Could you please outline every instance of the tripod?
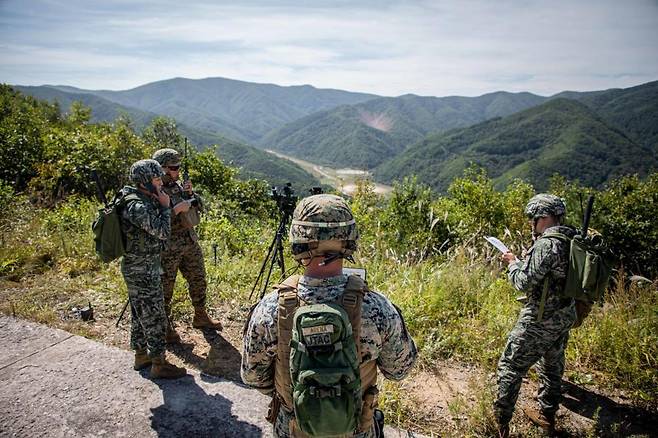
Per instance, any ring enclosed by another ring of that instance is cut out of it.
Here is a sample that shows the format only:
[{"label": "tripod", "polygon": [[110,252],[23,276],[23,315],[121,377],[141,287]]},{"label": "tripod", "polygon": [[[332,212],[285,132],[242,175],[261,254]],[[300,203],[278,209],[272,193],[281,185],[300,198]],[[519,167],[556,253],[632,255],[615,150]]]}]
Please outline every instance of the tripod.
[{"label": "tripod", "polygon": [[283,253],[283,245],[282,240],[287,227],[287,223],[291,220],[291,212],[284,209],[274,237],[269,247],[267,255],[262,265],[249,297],[250,301],[254,292],[261,281],[269,260],[269,269],[266,278],[264,282],[262,291],[259,298],[261,299],[265,295],[271,274],[276,262],[280,268],[282,278],[285,274],[285,265]]}]

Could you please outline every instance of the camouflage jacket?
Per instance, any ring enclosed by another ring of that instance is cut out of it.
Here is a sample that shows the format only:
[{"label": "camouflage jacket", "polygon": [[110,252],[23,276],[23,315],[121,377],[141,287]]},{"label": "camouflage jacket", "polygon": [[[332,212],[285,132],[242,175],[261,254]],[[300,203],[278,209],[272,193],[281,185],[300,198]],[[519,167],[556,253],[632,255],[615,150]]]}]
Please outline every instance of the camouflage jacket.
[{"label": "camouflage jacket", "polygon": [[[573,300],[560,298],[560,293],[565,287],[568,264],[569,247],[567,243],[554,238],[543,238],[539,237],[526,255],[524,260],[511,265],[507,276],[515,288],[527,295],[527,301],[521,313],[523,318],[528,318],[528,321],[535,320],[538,312],[545,279],[548,275],[548,290],[544,309],[543,320],[551,318],[553,314],[562,309],[569,306],[573,307]],[[572,238],[575,234],[575,229],[565,226],[556,226],[545,229],[544,233],[560,233]]]},{"label": "camouflage jacket", "polygon": [[[189,198],[187,194],[184,191],[182,185],[179,181],[173,181],[168,177],[163,179],[164,182],[163,189],[170,197],[173,206]],[[192,229],[186,229],[183,225],[181,219],[181,214],[176,215],[172,211],[171,230],[172,237],[182,235],[189,234],[192,240],[197,240],[196,232]],[[194,193],[193,196],[199,203],[199,207],[191,207],[194,208],[199,208],[202,204],[202,199],[198,194]]]},{"label": "camouflage jacket", "polygon": [[[405,377],[415,362],[417,355],[417,351],[413,340],[407,331],[401,315],[387,297],[375,292],[370,292],[365,295],[362,307],[361,340],[362,363],[375,359],[379,369],[386,378],[399,380]],[[276,358],[277,336],[278,296],[276,291],[265,296],[255,307],[245,333],[243,348],[241,375],[245,383],[266,393],[272,393],[274,389],[274,366]],[[298,295],[309,304],[331,302],[343,294],[347,280],[347,275],[321,279],[301,276],[298,287]]]},{"label": "camouflage jacket", "polygon": [[136,193],[140,200],[129,200],[121,211],[121,221],[123,230],[126,235],[126,252],[124,257],[159,255],[163,247],[165,241],[169,238],[171,230],[171,219],[172,209],[161,207],[158,201],[142,193],[134,187],[126,186],[123,190],[124,194]]}]

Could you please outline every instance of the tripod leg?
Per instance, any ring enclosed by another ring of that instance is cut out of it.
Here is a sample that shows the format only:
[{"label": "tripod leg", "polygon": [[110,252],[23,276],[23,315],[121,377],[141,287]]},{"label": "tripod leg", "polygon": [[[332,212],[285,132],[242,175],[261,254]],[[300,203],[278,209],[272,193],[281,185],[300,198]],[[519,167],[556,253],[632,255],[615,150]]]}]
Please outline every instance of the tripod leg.
[{"label": "tripod leg", "polygon": [[275,256],[277,259],[278,264],[281,270],[281,276],[283,277],[285,274],[285,270],[284,251],[282,241],[283,236],[283,232],[285,232],[285,222],[282,221],[282,229],[279,230],[278,236]]},{"label": "tripod leg", "polygon": [[264,284],[262,294],[261,292],[261,297],[265,295],[269,281],[274,265],[275,264],[277,260],[277,256],[276,251],[273,256],[271,261],[269,270]]},{"label": "tripod leg", "polygon": [[[269,247],[267,255],[263,262],[260,270],[249,297],[249,300],[251,300],[253,293],[261,280],[271,254],[275,246],[277,239],[276,234]],[[269,273],[268,278],[269,280]]]}]

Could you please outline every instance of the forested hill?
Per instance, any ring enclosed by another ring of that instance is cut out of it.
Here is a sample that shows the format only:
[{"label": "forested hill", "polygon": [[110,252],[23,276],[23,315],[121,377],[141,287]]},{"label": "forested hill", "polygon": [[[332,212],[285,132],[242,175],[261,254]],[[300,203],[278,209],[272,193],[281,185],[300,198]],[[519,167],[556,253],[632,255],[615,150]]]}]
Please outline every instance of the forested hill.
[{"label": "forested hill", "polygon": [[128,116],[136,128],[140,129],[149,124],[158,115],[154,113],[133,108],[118,104],[91,93],[82,92],[70,87],[64,87],[69,90],[64,90],[50,86],[21,86],[15,85],[11,87],[19,91],[24,94],[32,96],[39,99],[57,103],[63,112],[67,112],[73,102],[79,102],[92,109],[91,120],[92,123],[104,122],[110,122],[115,120],[122,116]]},{"label": "forested hill", "polygon": [[588,106],[612,125],[622,130],[637,142],[649,147],[658,152],[658,80],[641,85],[624,89],[613,89],[604,91],[583,93],[573,92],[564,92],[556,95],[560,97],[566,97],[578,100]]},{"label": "forested hill", "polygon": [[379,180],[387,182],[414,174],[422,181],[441,191],[445,190],[453,179],[458,176],[473,163],[484,168],[500,187],[514,178],[522,178],[530,182],[539,190],[547,189],[549,177],[556,173],[586,185],[596,187],[620,175],[635,173],[643,175],[658,168],[655,154],[647,147],[634,141],[621,131],[611,126],[584,104],[571,100],[560,98],[507,117],[493,119],[474,126],[428,137],[395,158],[376,169],[375,175]]},{"label": "forested hill", "polygon": [[[291,181],[294,187],[307,188],[320,185],[320,181],[293,162],[280,158],[256,148],[225,137],[221,134],[204,132],[190,127],[181,123],[176,123],[177,132],[189,139],[191,145],[195,146],[202,150],[211,146],[216,146],[220,158],[225,162],[240,169],[239,176],[244,179],[255,178],[264,180],[271,185],[281,185]],[[79,102],[91,109],[90,123],[116,122],[120,117],[128,117],[132,126],[136,131],[140,132],[149,127],[159,116],[153,113],[139,110],[121,105],[90,93],[74,93],[47,86],[33,87],[14,86],[13,88],[27,95],[50,102],[57,102],[60,110],[65,113],[69,112],[73,102]]]},{"label": "forested hill", "polygon": [[[140,132],[156,118],[161,116],[157,114],[122,105],[91,93],[83,92],[77,92],[71,87],[33,86],[12,86],[17,90],[24,94],[53,103],[57,103],[63,113],[69,113],[71,105],[75,102],[79,102],[92,109],[90,122],[94,123],[105,122],[113,122],[122,117],[127,117],[134,128]],[[191,143],[202,148],[216,144],[221,144],[227,141],[233,142],[220,133],[207,132],[192,128],[183,123],[177,123],[178,131],[189,139]]]},{"label": "forested hill", "polygon": [[[278,85],[253,83],[221,78],[191,79],[176,78],[143,85],[133,89],[121,91],[93,90],[76,90],[97,95],[119,104],[172,117],[178,121],[203,131],[221,133],[229,137],[250,142],[257,140],[266,133],[287,123],[315,112],[346,104],[353,104],[377,97],[366,93],[356,93],[331,89],[318,89],[309,85],[283,87]],[[71,91],[72,87],[60,87],[64,91]]]},{"label": "forested hill", "polygon": [[295,190],[303,195],[308,189],[322,185],[320,181],[301,167],[290,160],[284,159],[251,146],[233,142],[223,142],[216,147],[216,154],[226,164],[239,169],[238,177],[242,179],[248,179],[253,178],[267,181],[268,185],[282,186],[289,182]]},{"label": "forested hill", "polygon": [[547,98],[527,93],[496,92],[477,97],[423,97],[410,94],[393,98],[381,98],[313,114],[284,126],[270,133],[259,142],[261,147],[274,149],[293,156],[328,165],[371,169],[393,157],[431,132],[442,132],[450,129],[472,125],[494,117],[508,115],[541,104]]}]

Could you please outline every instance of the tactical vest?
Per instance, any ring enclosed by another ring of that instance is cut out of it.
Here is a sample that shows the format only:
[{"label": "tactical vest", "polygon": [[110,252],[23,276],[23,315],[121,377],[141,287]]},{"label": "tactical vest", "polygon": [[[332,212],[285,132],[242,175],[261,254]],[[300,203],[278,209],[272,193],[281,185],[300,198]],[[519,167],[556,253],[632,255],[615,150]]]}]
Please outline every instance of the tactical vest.
[{"label": "tactical vest", "polygon": [[[171,225],[173,234],[183,233],[194,228],[194,227],[200,223],[199,208],[192,206],[188,211],[177,214],[172,214],[172,220]],[[175,181],[163,186],[163,190],[169,195],[174,206],[187,199],[181,185],[176,181]],[[195,240],[195,235],[191,238]]]},{"label": "tactical vest", "polygon": [[[275,384],[276,394],[272,401],[267,419],[274,424],[279,410],[279,404],[283,406],[293,417],[289,425],[290,436],[303,438],[307,436],[297,426],[294,418],[290,366],[290,360],[293,323],[293,316],[298,308],[306,304],[298,295],[297,290],[300,275],[293,275],[276,287],[278,294],[278,308],[277,331],[278,338],[275,368]],[[367,286],[361,278],[355,275],[350,275],[343,294],[331,303],[340,305],[348,315],[357,349],[357,357],[361,358],[361,345],[360,341],[362,304],[364,295],[368,292]],[[361,392],[363,400],[359,425],[356,433],[366,432],[372,428],[374,419],[374,411],[377,406],[377,369],[375,360],[360,363]]]}]

